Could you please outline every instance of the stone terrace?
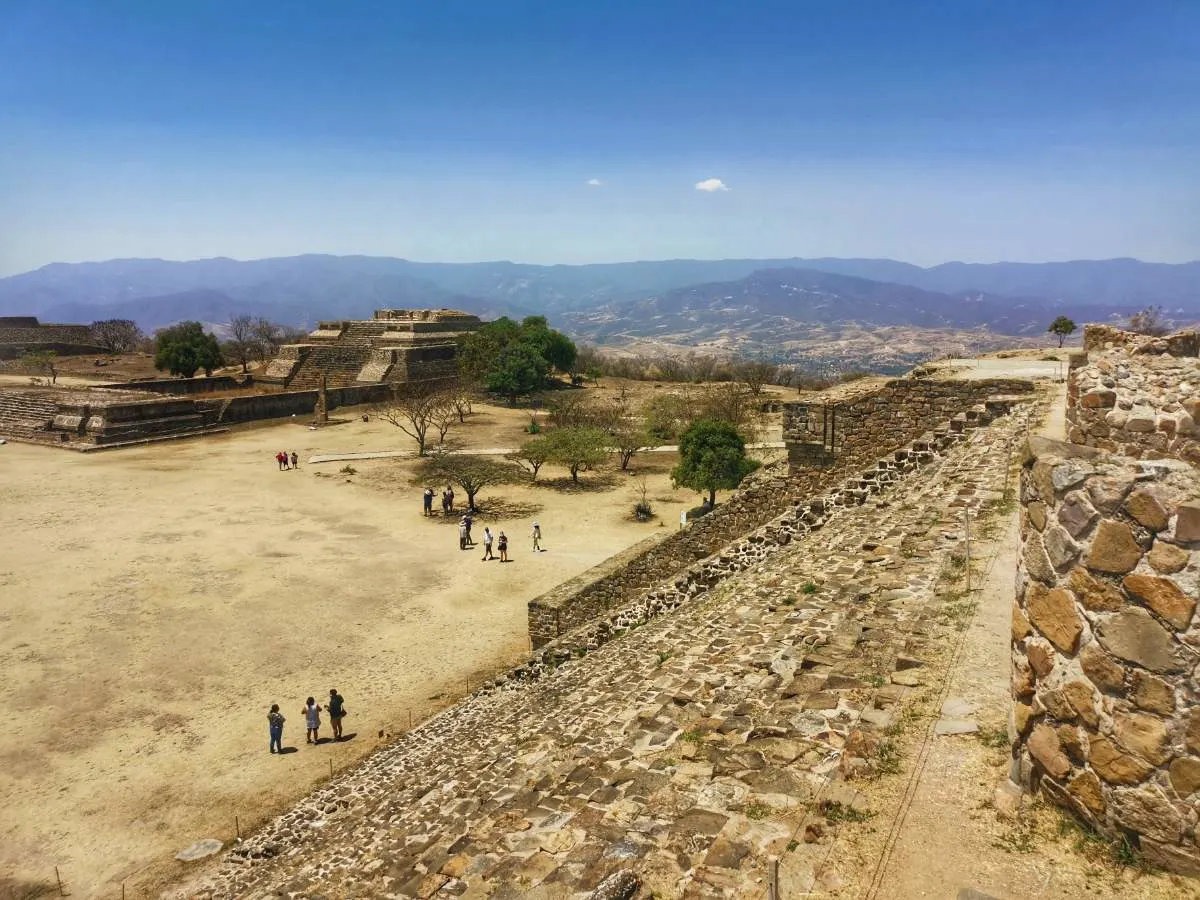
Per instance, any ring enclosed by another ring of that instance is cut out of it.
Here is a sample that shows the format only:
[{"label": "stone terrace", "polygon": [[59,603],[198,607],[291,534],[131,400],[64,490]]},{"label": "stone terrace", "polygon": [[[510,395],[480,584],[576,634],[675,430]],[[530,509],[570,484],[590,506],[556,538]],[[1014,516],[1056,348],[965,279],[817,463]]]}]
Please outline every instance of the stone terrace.
[{"label": "stone terrace", "polygon": [[590,652],[562,655],[562,641],[408,734],[282,815],[227,854],[207,879],[182,895],[209,897],[633,897],[639,886],[669,897],[764,897],[767,855],[782,855],[781,881],[796,895],[818,883],[834,849],[836,810],[867,802],[846,780],[870,776],[881,737],[914,687],[937,679],[922,663],[938,656],[943,641],[934,620],[947,601],[938,581],[949,559],[961,566],[963,509],[995,497],[1003,480],[1010,447],[1039,410],[1027,403],[992,425],[926,443],[923,464],[901,468],[891,484],[854,482],[793,540],[741,542],[749,561],[743,571],[729,561],[727,578],[665,615],[632,612],[629,627]]}]

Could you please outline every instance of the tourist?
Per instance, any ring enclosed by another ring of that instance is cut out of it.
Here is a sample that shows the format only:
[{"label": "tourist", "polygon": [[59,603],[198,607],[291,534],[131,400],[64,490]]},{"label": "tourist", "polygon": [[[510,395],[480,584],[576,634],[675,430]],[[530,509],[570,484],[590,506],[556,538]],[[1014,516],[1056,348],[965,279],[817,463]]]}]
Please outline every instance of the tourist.
[{"label": "tourist", "polygon": [[285,450],[280,452],[281,462],[281,466],[282,470],[289,470],[289,459],[288,454]]},{"label": "tourist", "polygon": [[542,552],[542,549],[540,545],[541,536],[541,531],[539,523],[535,521],[532,525],[532,530],[531,534],[532,540],[532,548],[533,552]]},{"label": "tourist", "polygon": [[315,699],[311,696],[307,698],[305,707],[302,712],[305,717],[307,733],[306,734],[306,743],[315,744],[319,743],[318,738],[318,733],[320,725],[320,714],[322,707],[315,703]]},{"label": "tourist", "polygon": [[454,493],[453,488],[449,485],[447,485],[446,496],[447,497],[448,509],[449,514],[453,514],[454,510]]},{"label": "tourist", "polygon": [[501,530],[498,534],[497,539],[497,545],[500,556],[500,561],[505,562],[509,561],[507,555],[508,540],[504,531]]},{"label": "tourist", "polygon": [[426,517],[432,516],[432,507],[434,492],[431,487],[427,487],[423,493],[423,510]]},{"label": "tourist", "polygon": [[485,561],[496,558],[492,554],[493,536],[489,527],[485,526],[483,535],[484,553],[482,560]]},{"label": "tourist", "polygon": [[270,753],[276,753],[277,752],[282,753],[282,735],[285,718],[281,712],[278,704],[272,704],[268,715],[270,738]]},{"label": "tourist", "polygon": [[298,469],[298,455],[295,451],[291,451],[290,457],[291,467],[294,469]]},{"label": "tourist", "polygon": [[467,550],[467,537],[468,531],[465,517],[463,517],[459,524],[459,540],[460,550]]},{"label": "tourist", "polygon": [[282,451],[277,453],[275,457],[277,462],[278,467],[280,471],[284,470],[286,463],[286,456]]},{"label": "tourist", "polygon": [[344,698],[340,695],[336,689],[330,689],[330,701],[327,706],[333,731],[334,739],[336,742],[342,740],[342,720],[346,715],[346,710],[344,704]]},{"label": "tourist", "polygon": [[441,503],[444,517],[450,514],[450,503],[447,491],[443,491],[441,495]]},{"label": "tourist", "polygon": [[473,522],[472,516],[468,514],[463,516],[463,524],[465,524],[466,532],[466,539],[467,547],[469,548],[474,546],[473,539],[471,534]]}]

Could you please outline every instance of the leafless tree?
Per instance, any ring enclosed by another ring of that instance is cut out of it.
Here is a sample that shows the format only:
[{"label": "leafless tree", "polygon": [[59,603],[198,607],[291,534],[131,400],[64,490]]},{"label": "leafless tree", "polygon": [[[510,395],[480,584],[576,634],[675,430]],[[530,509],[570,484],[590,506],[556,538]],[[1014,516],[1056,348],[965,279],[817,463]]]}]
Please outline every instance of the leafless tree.
[{"label": "leafless tree", "polygon": [[242,366],[243,373],[248,372],[248,364],[251,359],[262,357],[258,335],[258,319],[249,315],[237,315],[230,318],[229,329],[231,336],[230,340],[226,342],[224,349],[227,354]]},{"label": "leafless tree", "polygon": [[460,390],[453,393],[450,398],[450,402],[454,410],[458,417],[460,424],[465,423],[465,418],[473,413],[473,403],[471,395],[465,391]]},{"label": "leafless tree", "polygon": [[446,422],[452,418],[453,409],[450,405],[445,394],[438,391],[406,390],[393,390],[393,398],[376,408],[376,415],[401,430],[416,441],[419,456],[426,456],[429,432],[432,427],[440,436],[438,441],[443,441],[449,426]]},{"label": "leafless tree", "polygon": [[133,320],[123,319],[111,319],[92,322],[90,328],[92,339],[109,354],[121,354],[134,351],[147,337]]},{"label": "leafless tree", "polygon": [[252,335],[255,351],[262,362],[277,355],[279,349],[284,340],[284,331],[283,327],[263,317],[253,318]]},{"label": "leafless tree", "polygon": [[1171,323],[1165,317],[1163,309],[1160,305],[1151,305],[1131,316],[1128,323],[1129,330],[1140,334],[1158,337],[1166,335],[1170,331]]},{"label": "leafless tree", "polygon": [[754,399],[759,397],[764,386],[775,382],[778,371],[777,365],[761,360],[745,360],[734,365],[733,372],[735,379],[744,384]]}]

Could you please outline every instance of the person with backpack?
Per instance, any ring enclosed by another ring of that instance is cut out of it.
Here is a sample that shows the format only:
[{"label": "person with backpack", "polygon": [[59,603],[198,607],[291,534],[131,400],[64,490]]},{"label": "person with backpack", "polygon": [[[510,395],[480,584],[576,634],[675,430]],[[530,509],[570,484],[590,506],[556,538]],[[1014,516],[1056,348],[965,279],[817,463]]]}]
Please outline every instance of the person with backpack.
[{"label": "person with backpack", "polygon": [[305,716],[306,726],[306,743],[315,744],[319,743],[318,734],[320,726],[320,714],[322,707],[315,703],[315,699],[311,696],[306,699],[306,704],[301,713]]},{"label": "person with backpack", "polygon": [[330,699],[327,706],[335,742],[342,740],[342,721],[347,713],[344,699],[336,689],[330,689]]},{"label": "person with backpack", "polygon": [[268,716],[270,739],[270,751],[272,754],[277,753],[282,753],[282,735],[285,718],[281,712],[278,704],[272,704]]}]

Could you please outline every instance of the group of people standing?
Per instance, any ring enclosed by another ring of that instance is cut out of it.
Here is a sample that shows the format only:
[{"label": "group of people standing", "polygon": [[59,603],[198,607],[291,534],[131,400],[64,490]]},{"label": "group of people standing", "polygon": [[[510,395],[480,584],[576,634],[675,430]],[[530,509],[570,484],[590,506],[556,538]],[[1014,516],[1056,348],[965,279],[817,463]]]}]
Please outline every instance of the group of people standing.
[{"label": "group of people standing", "polygon": [[[502,562],[509,562],[508,553],[508,538],[503,529],[494,534],[489,527],[484,527],[482,539],[484,550],[482,561],[497,559]],[[460,518],[458,526],[459,550],[468,550],[475,546],[472,534],[473,519],[470,510]],[[427,517],[433,516],[433,501],[435,494],[433,487],[426,487],[422,495],[423,515]],[[448,485],[442,493],[442,503],[443,515],[453,515],[454,492],[452,486]],[[532,525],[531,535],[533,552],[543,552],[541,545],[542,532],[539,523],[535,521]],[[499,555],[493,553],[493,546]]]},{"label": "group of people standing", "polygon": [[[327,711],[333,731],[333,741],[343,740],[342,721],[347,713],[344,699],[335,688],[330,690],[328,704],[323,707],[317,703],[313,697],[308,697],[301,712],[305,719],[306,731],[306,743],[315,745],[319,743],[320,715],[323,710]],[[282,739],[283,727],[286,720],[277,703],[272,705],[268,714],[271,753],[282,753]]]},{"label": "group of people standing", "polygon": [[[454,499],[455,495],[452,487],[448,484],[441,496],[441,504],[444,517],[454,514]],[[423,510],[425,517],[433,516],[433,501],[435,493],[433,487],[426,487],[423,493]]]},{"label": "group of people standing", "polygon": [[299,468],[299,458],[297,453],[293,450],[290,454],[286,451],[279,451],[275,456],[280,471]]}]

